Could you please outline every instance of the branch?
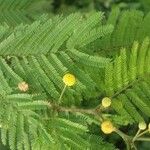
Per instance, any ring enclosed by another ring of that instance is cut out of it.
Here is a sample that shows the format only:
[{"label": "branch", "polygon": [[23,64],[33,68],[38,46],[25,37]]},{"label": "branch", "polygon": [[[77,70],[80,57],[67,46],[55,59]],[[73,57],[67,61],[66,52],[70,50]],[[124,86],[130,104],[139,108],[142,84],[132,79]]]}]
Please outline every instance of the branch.
[{"label": "branch", "polygon": [[140,76],[135,80],[131,82],[121,89],[115,93],[114,92],[114,96],[113,94],[110,98],[114,98],[118,96],[118,95],[122,93],[133,86],[134,86],[134,84],[145,80],[143,79],[146,78],[150,75],[149,73],[147,74],[146,75],[145,73],[144,78]]},{"label": "branch", "polygon": [[97,107],[92,109],[85,109],[72,107],[72,108],[65,107],[55,104],[49,102],[45,102],[46,105],[50,108],[57,111],[58,112],[69,112],[74,113],[78,112],[87,114],[97,116],[97,117],[100,116],[100,115],[102,111],[103,110],[99,108],[99,110]]}]

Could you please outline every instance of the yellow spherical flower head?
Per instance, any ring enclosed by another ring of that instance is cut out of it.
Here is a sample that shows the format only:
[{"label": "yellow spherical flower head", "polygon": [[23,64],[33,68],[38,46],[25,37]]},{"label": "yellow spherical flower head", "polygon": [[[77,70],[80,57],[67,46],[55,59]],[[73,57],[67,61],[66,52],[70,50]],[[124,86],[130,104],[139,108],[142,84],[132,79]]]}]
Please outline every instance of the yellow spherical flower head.
[{"label": "yellow spherical flower head", "polygon": [[26,82],[22,82],[18,84],[18,87],[20,91],[26,92],[29,88],[28,84]]},{"label": "yellow spherical flower head", "polygon": [[150,133],[150,122],[148,125],[148,130]]},{"label": "yellow spherical flower head", "polygon": [[107,97],[106,97],[102,99],[102,106],[105,108],[109,107],[111,104],[111,99]]},{"label": "yellow spherical flower head", "polygon": [[140,130],[145,130],[147,127],[146,123],[144,122],[140,122],[138,126]]},{"label": "yellow spherical flower head", "polygon": [[109,134],[113,132],[114,130],[115,132],[115,128],[112,123],[112,122],[108,120],[109,121],[106,121],[102,122],[101,126],[101,130],[106,134]]},{"label": "yellow spherical flower head", "polygon": [[73,86],[74,85],[76,81],[75,76],[69,73],[68,73],[64,75],[63,78],[63,82],[64,82],[66,86]]}]

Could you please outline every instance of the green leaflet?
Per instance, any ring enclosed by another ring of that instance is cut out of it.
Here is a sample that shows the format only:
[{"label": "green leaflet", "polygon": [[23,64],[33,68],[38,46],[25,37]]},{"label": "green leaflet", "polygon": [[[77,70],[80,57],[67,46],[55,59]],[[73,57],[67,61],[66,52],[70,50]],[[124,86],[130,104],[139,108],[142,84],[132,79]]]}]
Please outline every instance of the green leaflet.
[{"label": "green leaflet", "polygon": [[[146,93],[150,90],[149,83],[150,78],[149,70],[150,66],[147,62],[147,58],[150,59],[148,53],[149,55],[149,47],[150,41],[149,43],[149,38],[146,38],[141,45],[140,47],[136,41],[133,45],[130,52],[126,52],[125,49],[121,50],[121,54],[115,58],[115,60],[106,67],[105,76],[105,87],[106,95],[110,96],[110,97],[119,99],[122,104],[122,108],[117,108],[118,106],[117,101],[113,106],[114,109],[120,114],[127,117],[128,119],[133,118],[134,121],[138,122],[142,120],[142,116],[145,115],[148,117],[150,116],[150,109],[149,97]],[[127,113],[129,114],[125,114],[125,112],[123,112],[123,108]],[[114,98],[114,104],[116,100]]]},{"label": "green leaflet", "polygon": [[[64,148],[78,147],[82,149],[90,147],[90,145],[87,141],[87,138],[83,137],[82,135],[89,131],[86,124],[86,119],[84,125],[62,117],[53,118],[54,116],[53,112],[50,108],[49,102],[57,103],[57,101],[64,86],[62,79],[63,75],[68,72],[72,73],[76,76],[77,82],[75,86],[70,88],[68,86],[62,100],[63,105],[80,105],[85,97],[90,98],[93,94],[95,98],[98,94],[97,90],[99,85],[93,75],[99,76],[99,72],[95,71],[96,67],[99,71],[104,68],[110,62],[109,58],[92,55],[85,51],[73,48],[80,45],[83,49],[85,47],[94,41],[112,32],[113,28],[111,25],[102,25],[101,22],[103,17],[103,13],[94,13],[88,18],[82,18],[80,13],[72,14],[66,17],[62,16],[57,16],[53,18],[49,19],[45,17],[36,21],[31,24],[20,25],[12,28],[6,25],[0,27],[0,77],[1,81],[0,88],[1,92],[0,103],[0,123],[2,124],[1,133],[1,138],[4,145],[8,144],[11,150],[26,150],[42,148],[46,150],[58,147],[65,143]],[[24,93],[18,89],[18,83],[25,82],[29,85],[29,90]],[[16,6],[26,9],[26,3],[18,4],[17,6],[17,1],[13,1],[12,9]],[[70,42],[75,40],[78,36],[78,34],[82,36],[80,40],[73,46]],[[89,66],[95,70],[91,76],[89,73]],[[13,23],[18,23],[17,20],[12,19]],[[99,144],[93,142],[93,147]],[[93,121],[89,116],[88,122]],[[57,132],[55,132],[54,125],[57,127]],[[85,64],[84,61],[89,61],[89,64]],[[57,145],[58,141],[63,141]],[[82,31],[79,29],[84,26]],[[71,45],[72,49],[68,49]],[[50,123],[49,120],[53,120]],[[51,126],[53,122],[53,127]]]}]

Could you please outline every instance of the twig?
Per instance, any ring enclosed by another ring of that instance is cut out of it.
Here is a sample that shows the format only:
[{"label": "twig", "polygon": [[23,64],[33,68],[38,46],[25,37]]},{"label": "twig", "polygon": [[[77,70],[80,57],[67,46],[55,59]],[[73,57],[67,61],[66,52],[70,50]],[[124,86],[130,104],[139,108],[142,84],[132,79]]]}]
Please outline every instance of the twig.
[{"label": "twig", "polygon": [[119,135],[121,136],[124,141],[126,145],[127,150],[130,150],[130,145],[129,141],[130,137],[118,129],[116,129],[115,132]]},{"label": "twig", "polygon": [[143,135],[149,132],[149,130],[146,130],[144,131],[140,134],[136,137],[138,138],[141,137]]},{"label": "twig", "polygon": [[60,104],[65,91],[67,86],[65,85],[64,87],[58,100],[58,104]]},{"label": "twig", "polygon": [[55,111],[59,112],[63,112],[78,113],[82,113],[86,114],[93,115],[96,117],[98,117],[96,118],[102,122],[103,120],[103,118],[101,114],[102,110],[99,109],[99,110],[96,108],[90,109],[86,109],[71,107],[73,108],[65,107],[61,106],[57,104],[48,102],[44,102],[47,107],[48,105],[48,108],[53,109]]},{"label": "twig", "polygon": [[139,129],[136,134],[133,138],[132,142],[134,143],[135,140],[136,142],[136,140],[139,135],[141,131],[140,129]]},{"label": "twig", "polygon": [[137,137],[136,141],[150,141],[150,138],[142,137],[138,138]]}]

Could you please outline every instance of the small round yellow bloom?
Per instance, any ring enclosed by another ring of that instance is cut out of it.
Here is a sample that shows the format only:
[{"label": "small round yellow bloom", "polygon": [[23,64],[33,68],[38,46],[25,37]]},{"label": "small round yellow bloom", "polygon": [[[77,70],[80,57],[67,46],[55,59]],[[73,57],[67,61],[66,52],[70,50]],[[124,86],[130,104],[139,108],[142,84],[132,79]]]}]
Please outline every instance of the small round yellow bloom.
[{"label": "small round yellow bloom", "polygon": [[63,77],[63,81],[65,84],[65,85],[69,86],[73,86],[74,85],[76,81],[75,76],[69,73],[65,74]]},{"label": "small round yellow bloom", "polygon": [[106,97],[102,99],[102,106],[105,108],[109,107],[111,104],[111,99],[107,97]]},{"label": "small round yellow bloom", "polygon": [[106,121],[102,122],[101,126],[101,130],[106,134],[108,134],[112,133],[115,129],[115,128],[112,123],[112,122],[108,120],[109,121]]},{"label": "small round yellow bloom", "polygon": [[18,87],[20,91],[26,92],[29,88],[28,84],[26,82],[22,82],[18,84]]},{"label": "small round yellow bloom", "polygon": [[150,131],[150,124],[149,122],[148,127],[149,133]]},{"label": "small round yellow bloom", "polygon": [[146,123],[144,122],[140,122],[138,126],[140,130],[145,130],[147,127]]}]

